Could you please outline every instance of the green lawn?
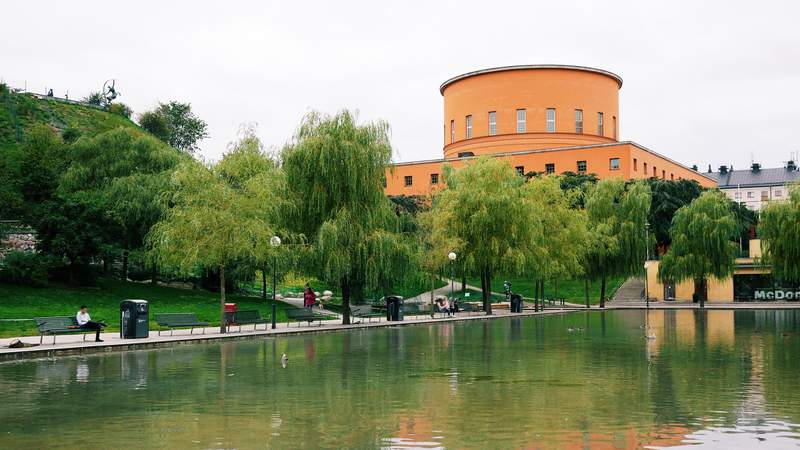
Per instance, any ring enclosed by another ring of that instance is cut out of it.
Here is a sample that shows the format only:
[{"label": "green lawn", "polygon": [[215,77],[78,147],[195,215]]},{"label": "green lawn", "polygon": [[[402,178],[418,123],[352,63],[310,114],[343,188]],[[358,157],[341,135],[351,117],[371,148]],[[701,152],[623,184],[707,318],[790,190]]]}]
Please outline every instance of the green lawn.
[{"label": "green lawn", "polygon": [[[219,294],[202,290],[186,290],[126,282],[110,279],[99,279],[97,287],[56,287],[34,288],[0,284],[0,319],[29,319],[36,316],[70,316],[75,315],[80,305],[85,304],[89,306],[91,316],[94,320],[103,319],[109,324],[108,331],[119,330],[119,302],[125,299],[146,299],[150,307],[151,330],[156,329],[153,314],[163,312],[195,312],[200,320],[208,322],[213,325],[219,326]],[[14,322],[0,321],[0,337],[8,337],[38,334],[34,321]],[[239,309],[258,309],[263,317],[267,317],[272,307],[264,303],[260,298],[237,295],[228,295],[228,301],[237,303]],[[286,320],[285,309],[292,308],[289,304],[279,302],[277,321],[282,322]]]},{"label": "green lawn", "polygon": [[[533,280],[516,277],[506,277],[499,275],[492,280],[492,291],[502,293],[504,280],[511,282],[513,292],[518,293],[527,298],[533,297],[534,293],[534,284]],[[584,289],[584,282],[581,278],[577,280],[559,280],[558,285],[558,298],[564,298],[569,302],[585,304]],[[610,298],[619,286],[625,281],[625,277],[611,277],[607,279],[606,294],[607,298]],[[600,281],[590,283],[589,290],[590,304],[599,304],[600,286]],[[555,282],[551,281],[545,283],[545,295],[547,298],[556,297],[555,287]],[[480,287],[480,279],[467,279],[468,285]]]}]

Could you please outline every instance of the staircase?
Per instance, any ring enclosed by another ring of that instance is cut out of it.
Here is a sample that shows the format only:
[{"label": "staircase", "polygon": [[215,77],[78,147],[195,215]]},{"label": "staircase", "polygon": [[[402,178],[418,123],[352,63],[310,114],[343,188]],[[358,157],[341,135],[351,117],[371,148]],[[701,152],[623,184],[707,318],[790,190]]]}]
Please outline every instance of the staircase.
[{"label": "staircase", "polygon": [[645,301],[644,297],[645,285],[644,280],[636,278],[628,278],[616,292],[610,301],[615,305],[632,305],[643,304]]}]

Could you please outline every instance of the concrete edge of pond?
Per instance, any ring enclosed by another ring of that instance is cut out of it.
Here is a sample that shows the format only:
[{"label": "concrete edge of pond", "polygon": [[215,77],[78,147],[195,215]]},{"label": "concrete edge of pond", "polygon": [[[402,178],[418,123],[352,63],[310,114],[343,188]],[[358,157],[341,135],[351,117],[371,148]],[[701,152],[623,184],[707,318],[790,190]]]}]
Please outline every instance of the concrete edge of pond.
[{"label": "concrete edge of pond", "polygon": [[[83,340],[51,344],[46,343],[53,337],[45,337],[45,344],[21,348],[7,348],[9,337],[1,340],[7,346],[0,348],[0,363],[36,359],[48,359],[60,356],[72,356],[169,347],[188,344],[209,343],[228,340],[230,341],[307,334],[392,327],[485,320],[520,317],[532,317],[546,315],[556,315],[579,311],[590,311],[589,309],[559,308],[537,312],[529,311],[513,314],[503,311],[489,316],[480,314],[455,316],[446,318],[420,318],[391,322],[386,321],[361,323],[346,325],[339,323],[327,325],[280,326],[274,330],[270,329],[265,330],[219,333],[218,328],[205,328],[205,334],[184,334],[184,329],[177,335],[157,335],[142,339],[120,339],[116,333],[107,333],[103,335],[105,342],[81,341]],[[39,336],[25,336],[17,339],[39,340]],[[58,338],[65,339],[71,336],[58,336]]]}]

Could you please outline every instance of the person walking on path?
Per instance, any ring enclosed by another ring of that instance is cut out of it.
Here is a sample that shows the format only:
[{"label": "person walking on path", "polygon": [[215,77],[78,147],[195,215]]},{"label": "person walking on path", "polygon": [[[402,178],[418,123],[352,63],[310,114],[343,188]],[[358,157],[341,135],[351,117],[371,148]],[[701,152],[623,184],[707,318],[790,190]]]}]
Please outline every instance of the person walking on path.
[{"label": "person walking on path", "polygon": [[304,306],[310,311],[311,311],[316,302],[316,296],[314,292],[310,287],[308,283],[305,284],[304,299]]},{"label": "person walking on path", "polygon": [[106,327],[106,324],[99,322],[93,322],[88,312],[88,307],[85,305],[81,305],[79,312],[76,315],[76,320],[78,324],[81,328],[86,329],[96,330],[96,335],[95,342],[104,342],[100,338],[100,333],[103,328]]}]

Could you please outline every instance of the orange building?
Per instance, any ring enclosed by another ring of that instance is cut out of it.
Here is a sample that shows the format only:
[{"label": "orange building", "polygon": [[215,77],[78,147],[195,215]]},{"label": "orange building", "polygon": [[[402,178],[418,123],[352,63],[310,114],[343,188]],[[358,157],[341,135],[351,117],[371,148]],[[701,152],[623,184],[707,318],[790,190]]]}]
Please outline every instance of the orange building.
[{"label": "orange building", "polygon": [[526,65],[494,68],[467,73],[450,79],[441,85],[440,92],[444,98],[443,159],[395,163],[387,169],[386,195],[425,195],[440,184],[442,168],[445,163],[457,167],[475,157],[486,155],[504,158],[521,173],[535,172],[556,174],[566,172],[593,173],[602,178],[616,177],[630,179],[655,177],[665,179],[692,179],[707,187],[716,187],[716,180],[683,165],[632,141],[620,141],[619,92],[623,82],[619,76],[603,70],[585,67],[557,65]]}]

